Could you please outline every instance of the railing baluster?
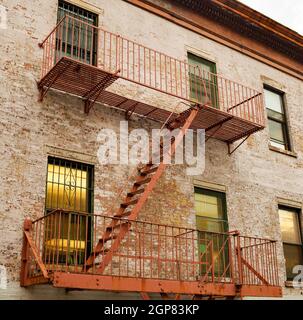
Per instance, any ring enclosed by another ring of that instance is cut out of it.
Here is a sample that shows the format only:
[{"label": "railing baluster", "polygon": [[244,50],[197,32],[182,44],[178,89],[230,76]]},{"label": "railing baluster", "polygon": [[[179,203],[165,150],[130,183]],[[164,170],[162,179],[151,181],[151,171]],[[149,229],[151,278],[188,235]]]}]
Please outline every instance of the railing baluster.
[{"label": "railing baluster", "polygon": [[[276,253],[276,242],[261,238],[241,236],[237,233],[225,233],[205,232],[162,224],[121,219],[94,214],[90,214],[65,210],[57,210],[38,219],[32,223],[31,233],[47,271],[80,272],[98,273],[98,267],[94,259],[91,268],[86,269],[86,263],[89,241],[93,241],[93,249],[107,227],[115,220],[117,227],[111,235],[113,241],[113,234],[119,234],[123,230],[125,223],[129,224],[130,228],[120,246],[114,250],[112,260],[106,270],[106,275],[121,277],[126,276],[147,279],[180,280],[185,281],[202,281],[216,283],[236,283],[246,285],[267,285],[264,280],[271,286],[278,286],[278,267]],[[38,274],[39,269],[35,266],[31,247],[28,276],[32,277]],[[89,236],[89,222],[93,225],[93,240]],[[103,245],[101,257],[107,255]],[[96,253],[92,254],[96,259]],[[200,275],[200,280],[196,277]]]},{"label": "railing baluster", "polygon": [[[71,58],[90,64],[95,64],[108,72],[115,72],[119,70],[122,78],[191,102],[205,103],[204,99],[208,97],[213,106],[231,114],[264,126],[264,114],[262,96],[256,96],[256,91],[235,82],[193,66],[160,52],[136,43],[118,35],[113,34],[79,19],[69,16],[65,16],[48,36],[41,45],[44,49],[41,75],[45,76],[62,56],[69,56],[69,46]],[[102,57],[100,62],[98,57],[101,49]]]}]

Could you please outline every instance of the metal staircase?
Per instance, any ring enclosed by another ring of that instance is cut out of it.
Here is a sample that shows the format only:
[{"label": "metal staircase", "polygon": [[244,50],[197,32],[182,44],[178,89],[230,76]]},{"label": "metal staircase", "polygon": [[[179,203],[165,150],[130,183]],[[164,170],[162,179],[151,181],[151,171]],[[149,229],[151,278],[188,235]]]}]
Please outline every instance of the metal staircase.
[{"label": "metal staircase", "polygon": [[[99,265],[98,272],[102,273],[112,258],[113,254],[119,247],[121,242],[131,227],[131,222],[137,219],[140,211],[165,169],[167,165],[164,161],[167,157],[171,158],[175,152],[177,147],[183,140],[183,138],[197,114],[199,109],[198,104],[181,113],[179,117],[167,123],[167,127],[172,130],[180,125],[181,129],[178,135],[170,141],[171,145],[169,150],[163,150],[164,146],[162,142],[160,145],[160,155],[159,164],[154,164],[152,157],[147,165],[138,169],[139,172],[132,187],[114,217],[115,218],[122,218],[126,217],[129,219],[125,222],[118,220],[113,220],[104,233],[91,253],[86,263],[85,270],[86,271],[94,265],[95,260],[99,255],[103,255],[102,261]],[[107,243],[111,243],[109,247]]]},{"label": "metal staircase", "polygon": [[[65,16],[40,45],[43,50],[42,75],[38,85],[41,102],[50,89],[81,97],[84,103],[84,111],[88,114],[96,102],[102,107],[112,107],[124,111],[127,120],[133,114],[163,124],[170,131],[179,128],[178,134],[172,136],[169,145],[160,144],[159,158],[151,157],[147,163],[137,168],[132,186],[114,214],[106,214],[69,211],[59,208],[33,221],[25,219],[20,284],[25,287],[49,282],[56,288],[129,292],[139,293],[143,299],[149,299],[149,294],[160,295],[163,299],[178,298],[184,295],[197,299],[220,297],[231,298],[240,296],[281,297],[275,240],[243,236],[236,232],[222,233],[204,232],[203,238],[200,231],[186,226],[175,226],[138,220],[140,212],[168,164],[189,129],[204,129],[208,139],[213,138],[227,143],[230,155],[252,134],[264,128],[264,111],[262,93],[216,74],[204,71],[183,61],[137,43],[121,36],[85,23],[73,17]],[[140,86],[156,96],[149,103],[137,96],[130,98],[115,89],[128,84]],[[189,106],[186,110],[180,113],[157,107],[159,94]],[[96,41],[92,41],[90,47],[80,47],[92,33],[96,36]],[[222,242],[219,252],[215,252],[210,240]],[[79,33],[79,41],[69,41],[68,33]],[[218,262],[224,251],[229,255],[220,266]],[[96,63],[92,63],[92,52],[98,52]],[[66,215],[74,225],[64,226]],[[73,231],[64,236],[62,231],[64,227]],[[70,45],[72,53],[77,49],[78,55],[67,53]],[[231,150],[233,143],[242,139],[240,143]],[[82,58],[81,53],[90,58],[90,62]],[[204,248],[203,255],[198,249],[202,244]],[[82,237],[78,232],[83,229]]]}]

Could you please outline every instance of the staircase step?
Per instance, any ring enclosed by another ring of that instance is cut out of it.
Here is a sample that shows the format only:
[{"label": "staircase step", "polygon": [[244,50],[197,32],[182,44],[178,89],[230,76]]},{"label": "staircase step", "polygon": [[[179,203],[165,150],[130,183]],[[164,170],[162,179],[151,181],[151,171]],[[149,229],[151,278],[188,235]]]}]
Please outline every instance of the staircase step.
[{"label": "staircase step", "polygon": [[114,217],[119,218],[125,217],[130,215],[132,211],[130,210],[128,211],[124,211],[123,213],[114,215]]},{"label": "staircase step", "polygon": [[156,167],[155,167],[141,171],[140,174],[144,176],[148,175],[157,171],[158,167],[157,165]]},{"label": "staircase step", "polygon": [[145,190],[144,188],[140,188],[142,189],[138,189],[138,190],[127,193],[127,197],[132,197],[139,194],[143,193]]},{"label": "staircase step", "polygon": [[138,181],[135,182],[135,186],[140,186],[144,184],[149,183],[151,180],[151,178],[148,178]]},{"label": "staircase step", "polygon": [[122,203],[120,206],[123,208],[125,208],[129,206],[134,205],[138,202],[138,199],[133,199],[135,200],[132,200],[128,202]]},{"label": "staircase step", "polygon": [[116,239],[117,237],[117,235],[110,235],[107,237],[99,239],[100,242],[105,242],[103,243]]},{"label": "staircase step", "polygon": [[90,254],[92,257],[95,256],[102,254],[100,255],[105,254],[109,251],[109,250],[107,247],[106,249],[102,249],[95,251]]},{"label": "staircase step", "polygon": [[121,228],[122,227],[124,226],[122,225],[126,225],[129,223],[125,222],[124,223],[120,223],[113,226],[110,226],[106,228],[108,232],[109,231],[110,231]]}]

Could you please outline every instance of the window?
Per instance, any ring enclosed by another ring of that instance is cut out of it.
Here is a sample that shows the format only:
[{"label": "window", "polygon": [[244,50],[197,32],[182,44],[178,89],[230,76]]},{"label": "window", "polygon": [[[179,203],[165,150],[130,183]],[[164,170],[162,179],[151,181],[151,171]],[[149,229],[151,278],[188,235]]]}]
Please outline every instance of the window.
[{"label": "window", "polygon": [[287,280],[293,280],[295,274],[292,273],[293,269],[296,265],[303,265],[303,252],[302,233],[300,217],[301,211],[291,208],[279,206],[279,217],[281,229],[283,245],[286,267]]},{"label": "window", "polygon": [[283,101],[283,94],[268,88],[264,88],[265,98],[265,103],[267,111],[268,122],[269,126],[270,138],[270,144],[275,147],[286,150],[290,150],[287,123]]},{"label": "window", "polygon": [[59,58],[63,55],[89,64],[96,65],[97,61],[97,31],[96,27],[98,26],[98,15],[62,0],[59,0],[58,7],[58,22],[66,15],[75,19],[76,20],[69,19],[65,20],[62,27],[57,32],[57,39],[56,44]]},{"label": "window", "polygon": [[[227,277],[230,271],[226,269],[228,265],[228,236],[225,234],[228,230],[228,225],[226,209],[226,200],[225,193],[217,192],[200,188],[195,188],[195,207],[197,228],[199,232],[198,241],[199,239],[199,254],[202,260],[201,273],[204,274],[208,268],[207,266],[213,255],[215,261],[214,266],[215,275],[221,276],[225,273]],[[211,245],[213,249],[213,253],[211,253],[210,246]]]},{"label": "window", "polygon": [[92,166],[80,163],[49,157],[48,162],[47,187],[46,206],[47,212],[58,208],[68,210],[91,213],[92,211],[92,195],[93,191],[92,178],[93,170]]},{"label": "window", "polygon": [[[93,167],[90,165],[56,158],[48,157],[48,164],[46,190],[46,215],[56,209],[62,209],[67,211],[56,218],[58,229],[52,227],[52,231],[46,228],[46,252],[60,248],[58,260],[59,263],[65,263],[67,258],[70,264],[75,263],[80,264],[84,262],[85,256],[84,252],[89,253],[91,249],[91,238],[92,222],[89,213],[93,213]],[[52,234],[56,229],[56,235]]]},{"label": "window", "polygon": [[[190,90],[190,98],[194,101],[201,103],[206,103],[211,104],[212,107],[218,108],[218,96],[217,85],[216,68],[216,64],[212,62],[195,55],[191,53],[188,53],[189,68]],[[205,92],[207,93],[207,98],[205,93]]]},{"label": "window", "polygon": [[228,225],[226,213],[226,203],[225,194],[223,193],[200,188],[195,188],[195,206],[196,212],[197,226],[198,230],[202,231],[217,232],[226,232],[228,229]]}]

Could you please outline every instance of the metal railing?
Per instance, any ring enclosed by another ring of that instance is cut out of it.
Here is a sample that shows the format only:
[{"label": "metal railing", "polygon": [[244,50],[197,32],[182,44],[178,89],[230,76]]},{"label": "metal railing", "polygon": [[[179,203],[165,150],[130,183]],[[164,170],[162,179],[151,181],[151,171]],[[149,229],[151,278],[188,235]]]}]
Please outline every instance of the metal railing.
[{"label": "metal railing", "polygon": [[[215,233],[200,231],[193,229],[139,221],[132,221],[95,214],[86,214],[57,210],[32,222],[28,230],[32,244],[29,249],[26,270],[28,278],[33,278],[41,275],[43,270],[49,273],[57,271],[66,272],[96,274],[124,277],[171,280],[208,282],[217,283],[228,283],[256,285],[279,286],[276,252],[276,242],[265,239],[240,236],[237,232],[227,233]],[[88,268],[87,259],[108,227],[114,219],[118,221],[117,227],[98,254],[94,256],[93,264]],[[103,257],[109,252],[116,235],[125,227],[129,228],[117,250],[113,251],[111,262],[107,265],[103,272],[98,271],[102,266]]]},{"label": "metal railing", "polygon": [[116,73],[120,78],[190,102],[205,104],[238,117],[264,126],[264,112],[262,94],[255,90],[231,80],[225,78],[220,75],[213,73],[140,44],[126,38],[66,15],[41,44],[44,50],[43,56],[42,73],[41,78],[45,77],[60,60],[65,57],[94,66],[108,73]]}]

